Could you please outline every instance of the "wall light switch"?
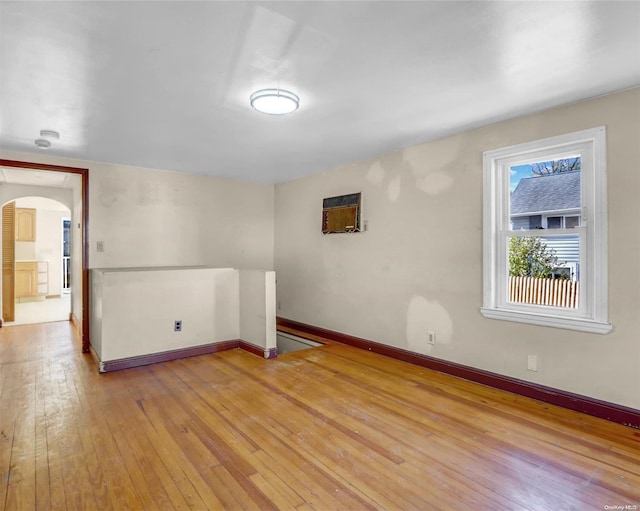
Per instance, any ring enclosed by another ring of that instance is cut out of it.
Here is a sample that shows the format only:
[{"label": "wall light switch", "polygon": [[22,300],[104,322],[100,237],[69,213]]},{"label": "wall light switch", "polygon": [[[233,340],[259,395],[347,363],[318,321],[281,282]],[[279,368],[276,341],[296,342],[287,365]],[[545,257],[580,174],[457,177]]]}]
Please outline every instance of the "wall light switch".
[{"label": "wall light switch", "polygon": [[97,241],[96,246],[97,253],[98,252],[104,252],[104,241]]}]

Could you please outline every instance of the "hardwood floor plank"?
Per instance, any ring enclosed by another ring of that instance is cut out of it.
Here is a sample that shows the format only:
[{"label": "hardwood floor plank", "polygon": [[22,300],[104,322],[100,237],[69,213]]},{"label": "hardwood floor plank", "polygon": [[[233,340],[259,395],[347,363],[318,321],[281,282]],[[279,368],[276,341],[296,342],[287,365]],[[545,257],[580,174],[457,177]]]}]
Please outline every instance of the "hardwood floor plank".
[{"label": "hardwood floor plank", "polygon": [[43,378],[42,386],[44,391],[43,414],[40,418],[45,427],[47,442],[47,458],[49,478],[49,491],[51,498],[51,510],[67,509],[67,503],[64,485],[64,476],[62,464],[60,461],[60,456],[57,456],[58,448],[55,437],[50,430],[54,421],[51,413],[52,405],[55,401],[53,396],[54,390],[59,387],[53,383],[50,365],[50,360],[45,358],[43,361],[43,370],[42,374]]},{"label": "hardwood floor plank", "polygon": [[47,369],[45,361],[39,361],[37,365],[36,378],[36,400],[35,419],[36,423],[35,446],[35,474],[36,508],[46,510],[52,510],[51,495],[48,449],[47,431],[45,407],[47,381],[46,376]]},{"label": "hardwood floor plank", "polygon": [[[567,457],[567,462],[564,468],[568,470],[578,464],[573,453],[577,454],[579,458],[585,457],[596,461],[603,471],[607,472],[607,465],[615,464],[615,471],[612,475],[612,479],[619,478],[620,474],[627,478],[637,476],[638,466],[631,457],[612,456],[610,444],[599,446],[593,443],[593,435],[588,442],[575,436],[576,431],[560,431],[545,424],[541,425],[538,421],[523,421],[519,416],[493,409],[491,414],[485,415],[483,411],[488,400],[484,399],[479,403],[468,399],[462,399],[457,395],[446,395],[440,392],[433,393],[431,389],[427,389],[429,393],[429,404],[435,408],[445,408],[459,416],[465,415],[492,432],[493,436],[504,438],[506,434],[514,437],[513,444],[520,445],[527,442],[534,444],[531,450],[536,453],[543,449],[553,449]],[[570,451],[563,448],[555,448],[559,444],[558,438],[570,441],[572,447]],[[531,431],[524,435],[519,433],[521,426],[526,425],[532,426]],[[408,406],[420,406],[419,400],[415,399],[407,403]],[[396,399],[397,392],[391,392],[392,400]],[[364,376],[377,380],[377,375]],[[476,392],[482,386],[475,386]],[[362,386],[362,382],[358,380],[358,386]],[[412,393],[413,398],[419,393]],[[572,414],[576,413],[567,411]]]},{"label": "hardwood floor plank", "polygon": [[[480,435],[484,442],[490,441],[491,437],[499,437],[498,429],[491,424],[486,425],[481,418],[473,415],[473,410],[462,408],[456,408],[456,401],[447,403],[443,402],[439,403],[431,398],[430,406],[447,409],[450,412],[454,412],[451,417],[441,417],[440,421],[454,420],[455,416],[467,417],[471,418],[477,423],[483,426],[483,431],[476,431],[470,430],[467,435]],[[517,440],[509,444],[503,445],[502,449],[509,453],[509,459],[513,458],[514,454],[517,454],[519,448],[522,444],[522,440]],[[459,423],[453,422],[448,431],[458,432],[461,428],[464,430],[464,425]],[[552,481],[556,478],[550,476],[548,483],[544,487],[548,489],[550,483],[553,487]],[[514,431],[518,431],[518,423],[509,425]],[[500,446],[497,439],[492,441],[496,448]],[[409,406],[417,406],[416,403],[409,403]],[[477,445],[474,450],[479,449]],[[436,423],[432,424],[437,427]]]},{"label": "hardwood floor plank", "polygon": [[7,484],[5,510],[12,510],[29,509],[35,507],[35,484],[36,480],[35,445],[36,434],[35,421],[35,383],[29,376],[30,372],[35,371],[34,364],[29,364],[29,369],[25,368],[16,375],[15,388],[22,387],[22,393],[11,392],[16,399],[12,399],[11,406],[15,407],[15,419],[11,441],[11,448],[7,477]]},{"label": "hardwood floor plank", "polygon": [[122,470],[122,459],[112,431],[106,419],[106,414],[110,412],[111,405],[116,398],[122,394],[121,390],[114,389],[110,382],[103,380],[103,392],[97,391],[101,386],[91,386],[91,390],[83,388],[78,389],[78,398],[84,412],[79,427],[84,429],[87,437],[86,442],[90,442],[94,452],[94,460],[90,463],[97,463],[100,471],[93,476],[101,488],[96,490],[96,498],[100,501],[101,509],[110,509],[119,510],[135,504],[134,509],[141,509],[142,505],[138,499],[136,490],[127,472]]},{"label": "hardwood floor plank", "polygon": [[99,509],[94,494],[94,487],[89,478],[86,460],[93,454],[84,452],[79,434],[78,423],[81,419],[82,415],[74,398],[73,383],[67,379],[65,368],[66,360],[50,360],[51,373],[55,382],[56,399],[50,399],[51,407],[47,403],[48,429],[47,436],[50,443],[54,445],[54,454],[50,462],[61,474],[64,487],[65,501],[68,508],[92,510]]},{"label": "hardwood floor plank", "polygon": [[[265,425],[272,426],[272,431],[277,431],[283,440],[299,446],[302,453],[310,459],[332,468],[341,478],[343,484],[358,490],[358,486],[353,484],[352,480],[375,480],[378,475],[387,473],[404,460],[389,455],[388,451],[372,448],[373,442],[359,442],[354,445],[354,439],[359,436],[342,427],[335,421],[315,412],[299,402],[283,399],[282,408],[270,406],[273,415],[269,417],[269,410],[263,410],[260,403],[244,400],[240,402],[243,408],[254,408],[259,413],[268,417]],[[424,507],[425,503],[410,492],[409,488],[401,488],[403,492],[395,494],[395,501],[388,500],[388,495],[399,489],[397,479],[392,489],[388,487],[389,480],[378,480],[378,491],[369,494],[381,507],[398,506],[403,508],[419,506]],[[303,416],[292,422],[287,419],[300,414],[291,413],[292,407],[299,407],[308,417]]]},{"label": "hardwood floor plank", "polygon": [[[316,382],[324,380],[326,381],[326,377],[324,378],[317,378],[313,377],[315,378],[310,378],[315,382]],[[553,500],[554,498],[558,498],[552,494],[548,497]],[[547,490],[545,489],[544,491],[546,492]],[[313,376],[317,376],[315,375],[310,375]],[[519,494],[523,494],[522,492]]]},{"label": "hardwood floor plank", "polygon": [[[407,495],[411,496],[411,492],[409,488],[405,487],[400,487],[398,483],[400,475],[398,474],[392,482],[388,481],[377,481],[376,489],[381,486],[391,486],[396,493],[400,496],[394,504],[385,501],[386,507],[413,508],[425,508],[425,502],[415,502],[412,504],[406,501]],[[340,435],[346,436],[348,441],[352,443],[354,436],[361,436],[358,434],[361,426],[353,425],[355,426],[353,431],[357,433],[356,435],[351,435],[342,427],[336,427],[336,422],[324,417],[322,422],[329,426],[333,426],[334,430],[331,436],[332,444],[340,440]],[[440,485],[431,489],[431,495],[430,497],[432,502],[440,501],[447,502],[450,494],[446,489],[442,489]],[[364,464],[365,468],[362,475],[364,479],[372,479],[371,463],[375,461],[373,457],[376,453],[369,453]],[[299,424],[294,424],[292,429],[300,428],[306,433],[308,433],[308,426]],[[385,467],[383,471],[386,474],[395,469],[399,473],[399,468],[392,465],[389,467]],[[351,394],[351,399],[350,410],[353,410],[357,398],[355,394]],[[469,504],[477,507],[479,498],[477,493]],[[347,443],[344,450],[339,450],[341,457],[345,458],[345,453],[350,449]],[[350,467],[347,476],[351,475],[355,472],[353,467]],[[327,438],[328,433],[316,435],[320,438]],[[377,497],[378,502],[384,502],[384,498]],[[439,504],[440,508],[445,508],[447,504]],[[421,492],[425,491],[423,485],[420,485]],[[400,459],[401,460],[397,460],[399,465],[405,461]],[[304,435],[313,438],[313,434]],[[358,449],[353,452],[358,453],[362,449]],[[334,460],[333,467],[336,461],[345,461],[344,460]],[[275,413],[276,417],[282,415]],[[426,435],[422,434],[422,440]],[[410,449],[416,448],[413,445]],[[386,446],[388,441],[384,441]],[[318,453],[314,455],[320,457]],[[404,465],[403,468],[409,467]],[[484,504],[488,504],[489,500]],[[314,381],[319,381],[315,378]],[[349,478],[354,480],[354,477]]]},{"label": "hardwood floor plank", "polygon": [[6,503],[11,462],[12,447],[15,429],[15,414],[8,395],[9,391],[7,382],[11,379],[7,365],[2,365],[2,386],[0,389],[0,403],[2,406],[0,416],[0,510],[6,509]]},{"label": "hardwood floor plank", "polygon": [[259,456],[253,455],[252,462],[256,467],[257,473],[251,476],[252,480],[259,486],[265,495],[268,495],[271,500],[277,505],[279,509],[291,509],[305,504],[304,499],[293,489],[288,481],[282,478],[274,469],[274,467],[264,464]]},{"label": "hardwood floor plank", "polygon": [[365,510],[416,511],[435,509],[511,510],[592,509],[640,505],[640,433],[635,430],[336,343],[264,360],[240,349],[100,375],[93,359],[81,354],[79,340],[66,322],[0,328],[0,510],[140,510],[297,510],[304,511]]}]

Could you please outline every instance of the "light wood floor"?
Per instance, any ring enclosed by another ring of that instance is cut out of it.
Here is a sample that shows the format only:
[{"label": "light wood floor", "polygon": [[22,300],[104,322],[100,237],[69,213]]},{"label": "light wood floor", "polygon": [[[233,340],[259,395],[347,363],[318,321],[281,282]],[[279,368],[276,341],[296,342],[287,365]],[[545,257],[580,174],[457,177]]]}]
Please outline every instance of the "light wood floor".
[{"label": "light wood floor", "polygon": [[251,509],[259,511],[279,509],[316,510],[581,510],[640,504],[640,431],[525,399],[336,343],[288,354],[271,361],[237,350],[101,375],[90,357],[82,354],[67,322],[0,328],[0,510],[74,510]]}]

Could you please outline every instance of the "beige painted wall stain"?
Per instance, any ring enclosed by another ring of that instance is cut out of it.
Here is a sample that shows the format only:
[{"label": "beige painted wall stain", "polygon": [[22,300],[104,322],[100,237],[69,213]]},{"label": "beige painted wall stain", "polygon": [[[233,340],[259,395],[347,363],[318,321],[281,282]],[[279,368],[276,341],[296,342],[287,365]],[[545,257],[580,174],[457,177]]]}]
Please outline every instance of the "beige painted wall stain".
[{"label": "beige painted wall stain", "polygon": [[[640,129],[640,87],[481,128],[292,181],[276,185],[275,224],[275,267],[278,277],[279,314],[284,317],[493,372],[640,409],[640,374],[637,369],[640,352],[638,341],[640,300],[640,238],[635,219],[640,218],[640,175],[634,170],[640,166],[640,150],[636,140]],[[602,125],[607,125],[609,240],[609,314],[615,330],[607,336],[486,319],[479,312],[482,302],[482,160],[484,151]],[[363,218],[368,219],[368,231],[359,234],[322,236],[319,227],[321,198],[356,190],[363,193]],[[536,373],[527,370],[527,355],[537,355],[541,367]],[[426,343],[428,330],[436,332],[435,346]]]}]

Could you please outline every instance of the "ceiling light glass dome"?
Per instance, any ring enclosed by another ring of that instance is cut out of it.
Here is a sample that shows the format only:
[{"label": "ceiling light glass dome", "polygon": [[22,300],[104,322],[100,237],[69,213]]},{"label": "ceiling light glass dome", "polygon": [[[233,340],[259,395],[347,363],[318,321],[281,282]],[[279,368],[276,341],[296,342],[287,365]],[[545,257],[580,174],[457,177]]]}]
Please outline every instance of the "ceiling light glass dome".
[{"label": "ceiling light glass dome", "polygon": [[297,110],[299,106],[299,97],[292,92],[280,89],[262,89],[251,94],[250,99],[251,106],[258,111],[264,113],[272,115],[282,115],[291,113]]}]

